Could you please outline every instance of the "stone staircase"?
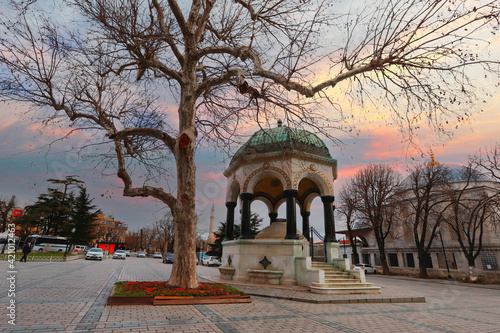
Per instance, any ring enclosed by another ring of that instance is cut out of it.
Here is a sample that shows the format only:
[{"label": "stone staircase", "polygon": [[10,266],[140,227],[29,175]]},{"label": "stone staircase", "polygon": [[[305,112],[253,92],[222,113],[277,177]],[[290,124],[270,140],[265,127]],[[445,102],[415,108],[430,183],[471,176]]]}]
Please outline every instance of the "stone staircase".
[{"label": "stone staircase", "polygon": [[312,262],[312,269],[319,269],[324,271],[325,275],[325,283],[313,283],[310,287],[311,292],[323,294],[336,294],[340,295],[347,294],[377,294],[381,293],[381,288],[373,285],[372,283],[362,282],[357,278],[348,272],[340,270],[330,264],[322,262]]}]

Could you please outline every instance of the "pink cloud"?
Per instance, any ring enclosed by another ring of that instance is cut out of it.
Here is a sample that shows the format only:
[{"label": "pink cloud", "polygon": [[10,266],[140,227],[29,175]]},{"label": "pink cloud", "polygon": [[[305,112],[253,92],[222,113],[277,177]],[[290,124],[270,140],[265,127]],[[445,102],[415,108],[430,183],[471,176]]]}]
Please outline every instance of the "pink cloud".
[{"label": "pink cloud", "polygon": [[207,173],[202,176],[204,180],[213,180],[218,179],[224,176],[223,175],[222,173]]}]

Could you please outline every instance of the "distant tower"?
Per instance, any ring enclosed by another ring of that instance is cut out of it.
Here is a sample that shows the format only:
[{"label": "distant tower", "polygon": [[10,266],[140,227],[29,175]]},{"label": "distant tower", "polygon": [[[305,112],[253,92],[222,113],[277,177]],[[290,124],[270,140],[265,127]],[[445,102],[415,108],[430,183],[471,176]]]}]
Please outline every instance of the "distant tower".
[{"label": "distant tower", "polygon": [[431,162],[429,162],[428,166],[435,166],[440,165],[440,163],[436,161],[435,162],[434,155],[432,149],[430,149]]},{"label": "distant tower", "polygon": [[215,242],[214,227],[215,211],[214,206],[213,204],[211,212],[210,221],[209,233],[207,241],[208,244],[212,244]]}]

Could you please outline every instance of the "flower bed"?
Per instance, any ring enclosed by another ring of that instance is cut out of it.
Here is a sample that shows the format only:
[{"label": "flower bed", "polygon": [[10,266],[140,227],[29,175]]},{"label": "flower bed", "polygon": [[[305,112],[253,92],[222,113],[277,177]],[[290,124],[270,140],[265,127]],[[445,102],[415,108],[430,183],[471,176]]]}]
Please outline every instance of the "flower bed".
[{"label": "flower bed", "polygon": [[115,287],[111,295],[108,299],[108,305],[152,305],[195,304],[222,303],[250,302],[249,296],[233,287],[214,283],[200,283],[198,288],[194,289],[184,289],[172,287],[166,282],[159,281],[137,282],[127,282],[123,281],[115,283]]}]

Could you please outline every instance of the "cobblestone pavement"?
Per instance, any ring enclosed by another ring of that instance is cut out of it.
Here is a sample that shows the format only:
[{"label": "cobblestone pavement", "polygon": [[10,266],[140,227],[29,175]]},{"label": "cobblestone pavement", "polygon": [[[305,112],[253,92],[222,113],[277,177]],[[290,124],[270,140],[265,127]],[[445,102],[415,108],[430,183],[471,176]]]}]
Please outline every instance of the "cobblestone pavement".
[{"label": "cobblestone pavement", "polygon": [[[378,296],[328,296],[311,294],[300,288],[269,288],[241,283],[238,287],[258,296],[252,296],[252,303],[208,305],[161,306],[105,306],[114,282],[122,280],[167,280],[172,266],[155,259],[131,258],[123,261],[107,259],[101,262],[79,260],[63,263],[16,263],[15,298],[7,295],[11,283],[5,278],[0,280],[2,316],[0,323],[0,331],[7,332],[260,332],[423,332],[500,332],[500,288],[496,286],[473,286],[454,282],[377,276],[369,276],[367,280],[382,287],[382,294]],[[368,303],[376,297],[384,299],[400,299],[425,296],[426,303]],[[213,280],[217,278],[217,269],[199,266],[198,270],[201,280]],[[15,299],[16,326],[9,324],[8,309],[10,299]],[[354,297],[366,303],[324,304],[329,301],[344,300]],[[9,270],[5,261],[0,266],[5,276]]]}]

